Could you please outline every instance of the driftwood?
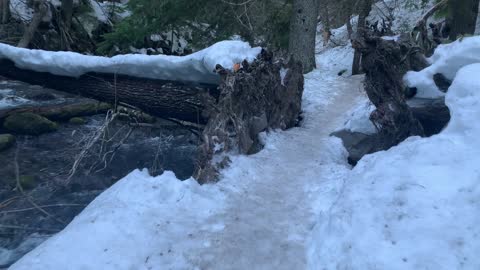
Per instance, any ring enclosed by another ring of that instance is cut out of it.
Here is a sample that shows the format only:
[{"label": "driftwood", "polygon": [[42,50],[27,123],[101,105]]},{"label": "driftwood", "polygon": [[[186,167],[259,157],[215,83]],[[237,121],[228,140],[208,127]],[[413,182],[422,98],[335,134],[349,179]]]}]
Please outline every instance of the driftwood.
[{"label": "driftwood", "polygon": [[220,169],[228,165],[229,161],[228,154],[252,154],[261,150],[263,146],[259,140],[259,133],[271,129],[286,129],[295,126],[301,111],[301,101],[303,92],[304,82],[301,63],[291,61],[286,67],[280,62],[273,62],[272,55],[264,51],[259,58],[251,65],[243,62],[243,68],[236,72],[221,70],[222,80],[220,87],[221,93],[219,101],[210,111],[210,119],[202,134],[203,143],[199,148],[195,176],[201,183],[216,180]]},{"label": "driftwood", "polygon": [[130,105],[150,114],[164,118],[173,118],[194,123],[204,124],[208,121],[203,112],[211,103],[215,103],[215,99],[219,94],[216,85],[202,84],[172,81],[156,80],[120,75],[111,74],[89,73],[77,78],[55,75],[43,72],[38,72],[17,68],[11,60],[0,60],[0,75],[7,78],[25,82],[31,84],[39,85],[61,91],[75,94],[114,104],[117,103],[124,103]]}]

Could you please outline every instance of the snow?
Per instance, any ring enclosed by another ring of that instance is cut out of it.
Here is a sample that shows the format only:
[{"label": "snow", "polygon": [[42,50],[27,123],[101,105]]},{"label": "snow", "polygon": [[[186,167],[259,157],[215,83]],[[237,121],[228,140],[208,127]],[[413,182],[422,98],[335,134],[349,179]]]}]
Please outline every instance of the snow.
[{"label": "snow", "polygon": [[375,134],[377,131],[375,127],[369,118],[371,114],[375,109],[375,105],[372,104],[368,99],[365,94],[361,94],[362,98],[347,114],[347,119],[348,119],[343,127],[343,129],[353,132],[357,132],[367,134]]},{"label": "snow", "polygon": [[0,247],[0,266],[7,265],[9,265],[14,262],[21,258],[21,256],[27,252],[27,251],[31,250],[42,243],[43,242],[49,237],[45,235],[35,234],[31,234],[27,239],[27,240],[22,243],[16,248],[12,250],[10,250]]},{"label": "snow", "polygon": [[221,229],[221,224],[209,224],[205,221],[210,215],[223,205],[224,196],[216,186],[201,186],[194,180],[180,181],[169,171],[158,177],[150,177],[146,171],[134,171],[98,197],[60,233],[49,239],[14,265],[11,269],[149,269],[153,266],[161,265],[170,270],[168,265],[180,269],[188,269],[183,251],[193,246],[199,248],[208,242],[199,238],[199,242],[191,243],[196,236],[192,234],[199,229],[215,231]]},{"label": "snow", "polygon": [[235,63],[239,63],[245,60],[252,62],[261,51],[261,47],[251,48],[248,43],[239,41],[221,41],[203,50],[187,56],[171,56],[159,55],[155,56],[139,55],[121,55],[110,58],[97,56],[89,56],[71,52],[53,52],[18,48],[4,44],[0,44],[0,58],[12,60],[20,68],[43,72],[47,72],[58,75],[77,77],[89,72],[113,73],[155,79],[183,81],[191,81],[203,83],[219,83],[219,77],[214,71],[216,65],[220,64],[225,68],[232,69]]},{"label": "snow", "polygon": [[398,40],[400,37],[400,35],[396,35],[394,36],[383,36],[382,38],[383,40],[392,41],[398,41]]},{"label": "snow", "polygon": [[480,76],[480,64],[473,64],[462,68],[458,71],[454,82],[446,96],[446,102],[452,112],[452,121],[441,134],[428,138],[414,137],[389,150],[370,155],[362,159],[352,172],[343,179],[344,183],[338,192],[338,197],[334,204],[324,207],[325,199],[317,202],[322,210],[312,236],[313,242],[310,252],[311,269],[340,269],[479,269],[478,249],[480,251],[480,215],[480,171],[478,167],[480,163],[480,125],[478,119],[480,112]]},{"label": "snow", "polygon": [[[153,178],[144,171],[135,171],[95,199],[67,228],[38,247],[12,266],[11,270],[62,269],[223,269],[393,269],[468,269],[480,269],[480,261],[477,254],[480,249],[480,169],[480,126],[478,119],[480,112],[480,64],[462,60],[471,57],[475,42],[466,38],[460,42],[440,47],[432,59],[433,64],[453,75],[453,84],[446,95],[446,103],[451,110],[452,120],[440,134],[427,138],[411,137],[396,147],[366,156],[352,169],[346,162],[347,154],[339,139],[328,136],[331,132],[345,124],[346,117],[350,118],[350,128],[363,129],[368,126],[364,117],[372,109],[361,92],[361,76],[337,76],[338,72],[350,68],[354,50],[348,45],[324,50],[317,58],[317,69],[306,75],[303,109],[305,118],[302,126],[286,131],[261,134],[266,149],[253,156],[232,156],[232,166],[223,171],[220,183],[201,186],[191,179],[180,183],[170,171]],[[462,66],[447,55],[457,55]]]},{"label": "snow", "polygon": [[344,114],[358,99],[358,92],[351,89],[361,89],[361,77],[337,77],[338,71],[350,67],[352,48],[336,48],[318,56],[318,69],[306,75],[304,103],[305,120],[302,126],[283,132],[271,132],[260,137],[267,144],[264,150],[254,156],[232,156],[232,165],[222,173],[222,180],[216,184],[200,186],[192,180],[180,183],[171,172],[155,178],[137,170],[117,183],[91,203],[66,229],[44,243],[11,267],[12,270],[61,269],[116,269],[289,269],[305,269],[307,264],[308,237],[316,217],[310,202],[320,196],[328,196],[330,188],[338,186],[336,178],[348,172],[350,168],[346,161],[346,153],[340,140],[328,135],[344,122]]},{"label": "snow", "polygon": [[14,89],[4,88],[0,86],[0,109],[16,107],[20,105],[29,103],[31,101],[24,98],[19,97],[14,95]]},{"label": "snow", "polygon": [[428,59],[432,65],[425,69],[419,72],[408,72],[405,77],[406,84],[410,87],[416,87],[418,91],[416,97],[423,98],[432,98],[444,96],[444,93],[440,91],[433,81],[433,76],[438,73],[443,74],[447,79],[452,80],[460,68],[469,64],[480,63],[480,36],[476,36],[474,37],[467,37],[456,41],[450,44],[440,45],[435,51],[432,57]]}]

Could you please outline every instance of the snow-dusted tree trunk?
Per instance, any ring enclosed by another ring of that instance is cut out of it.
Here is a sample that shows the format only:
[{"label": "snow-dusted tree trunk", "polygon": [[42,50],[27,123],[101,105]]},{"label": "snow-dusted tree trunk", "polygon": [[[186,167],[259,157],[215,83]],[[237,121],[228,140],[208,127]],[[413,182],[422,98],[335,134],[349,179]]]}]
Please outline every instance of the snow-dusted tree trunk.
[{"label": "snow-dusted tree trunk", "polygon": [[42,20],[48,12],[48,8],[47,3],[43,0],[35,0],[34,3],[34,15],[29,25],[27,26],[26,26],[24,34],[17,46],[23,48],[24,48],[28,47],[36,32]]},{"label": "snow-dusted tree trunk", "polygon": [[[360,38],[361,40],[365,34],[366,28],[365,30],[366,24],[366,19],[370,13],[372,8],[373,0],[362,0],[360,5],[360,9],[358,22],[357,29],[355,36],[356,39]],[[361,58],[362,54],[359,50],[355,50],[354,58],[352,66],[352,75],[355,75],[360,73],[361,62]]]},{"label": "snow-dusted tree trunk", "polygon": [[9,0],[0,0],[0,21],[2,24],[6,24],[9,20],[10,16],[9,4]]},{"label": "snow-dusted tree trunk", "polygon": [[479,0],[449,0],[449,17],[447,20],[450,32],[449,37],[451,40],[455,40],[460,35],[466,35],[464,34],[472,35],[475,33],[476,23],[478,14],[479,6]]},{"label": "snow-dusted tree trunk", "polygon": [[302,62],[303,66],[303,72],[306,73],[311,71],[316,67],[315,58],[315,46],[317,22],[319,1],[315,0],[294,0],[290,26],[289,52],[295,60]]}]

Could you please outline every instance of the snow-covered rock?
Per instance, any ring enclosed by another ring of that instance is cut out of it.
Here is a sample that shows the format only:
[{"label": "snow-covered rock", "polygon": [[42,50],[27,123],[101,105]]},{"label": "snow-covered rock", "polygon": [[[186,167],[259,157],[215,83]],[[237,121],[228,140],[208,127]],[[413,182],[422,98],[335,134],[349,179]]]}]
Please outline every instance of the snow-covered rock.
[{"label": "snow-covered rock", "polygon": [[233,68],[234,64],[245,60],[252,62],[261,51],[260,47],[252,48],[248,43],[239,41],[221,41],[208,48],[187,56],[171,56],[159,55],[155,56],[139,55],[121,55],[110,58],[97,56],[89,56],[71,52],[55,52],[24,49],[2,44],[0,44],[0,59],[8,59],[14,62],[20,68],[66,76],[77,77],[89,72],[112,73],[155,79],[182,81],[191,81],[205,83],[218,83],[220,78],[214,71],[216,65],[219,64],[228,69]]},{"label": "snow-covered rock", "polygon": [[432,65],[421,71],[417,72],[412,71],[407,73],[404,78],[406,83],[409,87],[415,87],[418,91],[416,97],[425,98],[436,98],[444,95],[435,84],[433,78],[435,74],[440,73],[444,75],[448,79],[452,81],[459,69],[467,65],[475,63],[480,63],[480,36],[476,36],[474,37],[467,37],[456,41],[450,44],[440,45],[435,51],[433,56],[428,59]]},{"label": "snow-covered rock", "polygon": [[347,113],[348,115],[347,119],[348,119],[343,128],[346,130],[353,132],[357,132],[367,134],[373,134],[377,132],[375,127],[369,118],[370,114],[375,110],[375,106],[370,102],[366,96]]}]

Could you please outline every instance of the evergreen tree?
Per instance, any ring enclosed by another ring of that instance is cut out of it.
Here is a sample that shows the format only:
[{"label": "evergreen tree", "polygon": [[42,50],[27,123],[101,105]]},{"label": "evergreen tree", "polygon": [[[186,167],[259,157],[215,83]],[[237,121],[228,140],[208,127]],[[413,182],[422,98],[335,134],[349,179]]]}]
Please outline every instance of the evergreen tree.
[{"label": "evergreen tree", "polygon": [[112,33],[105,35],[105,40],[98,49],[100,53],[107,53],[115,46],[122,48],[127,48],[132,45],[136,47],[142,47],[146,39],[149,39],[151,35],[175,31],[179,33],[191,33],[189,40],[199,47],[204,47],[216,41],[231,38],[234,34],[255,45],[269,46],[277,48],[286,48],[288,44],[288,30],[291,6],[291,0],[254,0],[250,1],[238,0],[223,1],[219,0],[157,0],[153,1],[145,0],[129,0],[128,7],[132,15],[117,25]]}]

